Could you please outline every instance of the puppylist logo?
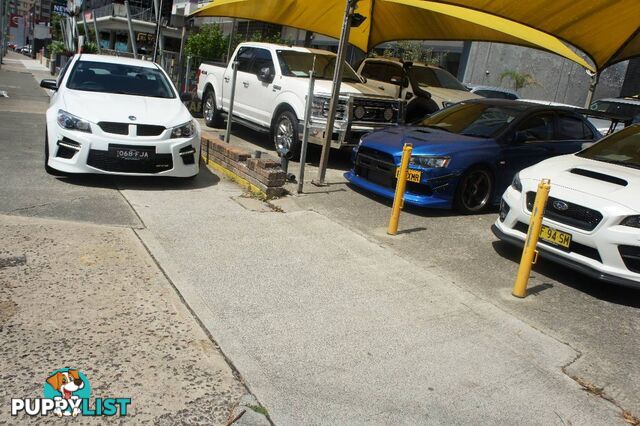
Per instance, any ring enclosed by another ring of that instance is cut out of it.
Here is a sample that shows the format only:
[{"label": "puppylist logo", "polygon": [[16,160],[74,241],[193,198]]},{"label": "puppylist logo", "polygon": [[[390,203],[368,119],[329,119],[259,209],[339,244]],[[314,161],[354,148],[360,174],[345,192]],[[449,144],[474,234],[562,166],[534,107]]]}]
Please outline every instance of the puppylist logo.
[{"label": "puppylist logo", "polygon": [[65,416],[113,416],[117,415],[126,416],[128,406],[131,402],[131,398],[96,398],[92,406],[90,402],[91,387],[88,379],[80,370],[68,368],[63,368],[54,371],[49,375],[44,384],[44,398],[12,398],[11,403],[11,415],[16,416],[22,413],[32,416],[46,416],[52,413],[60,417]]}]

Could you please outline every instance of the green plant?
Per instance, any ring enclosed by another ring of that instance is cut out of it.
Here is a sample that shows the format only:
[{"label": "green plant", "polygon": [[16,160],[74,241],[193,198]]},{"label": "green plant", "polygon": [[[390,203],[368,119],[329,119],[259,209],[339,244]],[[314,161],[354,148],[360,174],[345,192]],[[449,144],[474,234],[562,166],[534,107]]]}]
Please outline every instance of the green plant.
[{"label": "green plant", "polygon": [[187,40],[185,46],[186,53],[191,56],[200,57],[204,59],[221,59],[226,52],[227,44],[227,39],[224,37],[220,28],[217,24],[208,24],[202,26],[199,32],[190,36]]},{"label": "green plant", "polygon": [[431,65],[441,65],[447,53],[438,54],[434,54],[433,49],[425,47],[423,41],[399,41],[393,46],[385,49],[383,55],[389,57],[394,57],[399,58],[405,61],[419,62]]},{"label": "green plant", "polygon": [[503,72],[500,76],[500,83],[506,78],[510,78],[513,82],[514,88],[517,91],[525,87],[534,85],[537,86],[542,87],[540,83],[537,82],[531,74],[527,73],[523,73],[513,70],[508,70]]},{"label": "green plant", "polygon": [[66,51],[66,47],[62,41],[57,40],[52,42],[48,45],[48,50],[50,54],[53,54],[58,55],[63,53]]},{"label": "green plant", "polygon": [[97,45],[95,42],[85,42],[83,46],[83,53],[92,54],[94,54],[98,52]]}]

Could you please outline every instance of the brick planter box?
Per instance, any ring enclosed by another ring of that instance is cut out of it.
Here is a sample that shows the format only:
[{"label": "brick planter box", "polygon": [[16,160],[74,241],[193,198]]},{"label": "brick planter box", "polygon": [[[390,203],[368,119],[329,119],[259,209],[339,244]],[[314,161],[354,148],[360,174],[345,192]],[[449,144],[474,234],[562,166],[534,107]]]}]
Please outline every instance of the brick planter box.
[{"label": "brick planter box", "polygon": [[281,169],[279,159],[264,154],[259,158],[252,158],[251,152],[241,148],[232,146],[220,140],[216,134],[203,132],[201,139],[201,155],[205,163],[251,191],[267,199],[282,197],[285,193],[284,185],[286,181],[286,173]]}]

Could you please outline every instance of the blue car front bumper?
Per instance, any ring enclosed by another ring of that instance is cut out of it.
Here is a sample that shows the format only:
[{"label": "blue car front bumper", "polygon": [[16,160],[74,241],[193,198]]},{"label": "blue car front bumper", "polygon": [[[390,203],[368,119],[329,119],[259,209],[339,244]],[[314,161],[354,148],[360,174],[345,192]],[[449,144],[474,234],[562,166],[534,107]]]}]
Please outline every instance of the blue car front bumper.
[{"label": "blue car front bumper", "polygon": [[[439,183],[440,186],[430,195],[416,194],[406,190],[404,199],[406,204],[412,205],[420,207],[450,209],[453,205],[453,200],[455,189],[453,182],[456,178],[452,177],[450,181],[444,184]],[[393,199],[395,194],[395,188],[389,188],[372,182],[360,176],[359,177],[353,169],[343,175],[353,185],[371,192],[388,199]]]}]

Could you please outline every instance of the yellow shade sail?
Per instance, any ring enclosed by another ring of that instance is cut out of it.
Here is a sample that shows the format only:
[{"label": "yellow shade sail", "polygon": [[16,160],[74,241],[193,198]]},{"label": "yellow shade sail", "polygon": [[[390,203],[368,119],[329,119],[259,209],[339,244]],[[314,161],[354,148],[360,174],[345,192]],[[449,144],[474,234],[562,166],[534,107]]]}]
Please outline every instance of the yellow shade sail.
[{"label": "yellow shade sail", "polygon": [[[351,30],[349,42],[365,52],[384,42],[399,40],[464,40],[498,42],[537,48],[565,57],[592,71],[595,68],[555,36],[509,18],[488,13],[477,8],[465,7],[435,1],[413,0],[359,0],[356,11],[367,19],[358,27]],[[256,20],[302,29],[336,38],[340,37],[345,9],[346,0],[216,0],[197,11],[192,16],[217,16]],[[514,1],[493,2],[488,0],[480,3],[522,4]],[[476,0],[470,0],[474,5]]]}]

